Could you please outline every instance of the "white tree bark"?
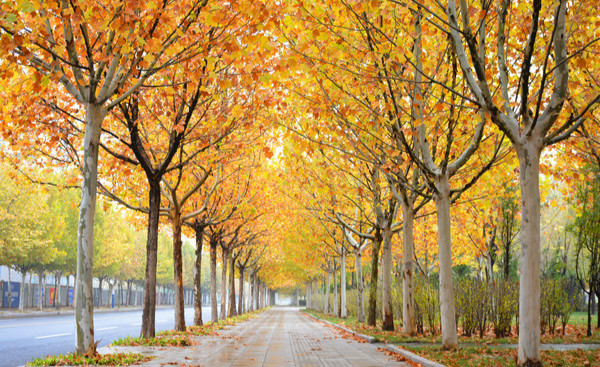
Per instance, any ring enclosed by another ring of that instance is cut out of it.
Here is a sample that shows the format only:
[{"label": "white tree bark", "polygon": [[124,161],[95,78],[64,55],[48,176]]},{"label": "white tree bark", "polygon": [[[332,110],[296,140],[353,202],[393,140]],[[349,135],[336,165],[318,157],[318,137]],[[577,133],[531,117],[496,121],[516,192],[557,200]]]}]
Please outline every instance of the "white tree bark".
[{"label": "white tree bark", "polygon": [[21,312],[24,308],[24,303],[25,305],[24,298],[24,288],[26,284],[25,278],[26,280],[26,272],[24,271],[22,272],[21,273],[22,279],[20,288],[19,289],[19,309]]},{"label": "white tree bark", "polygon": [[330,314],[330,296],[331,276],[331,272],[327,270],[326,283],[326,288],[324,304],[324,313],[326,314]]},{"label": "white tree bark", "polygon": [[311,281],[307,281],[306,284],[306,306],[308,309],[312,309],[312,283]]},{"label": "white tree bark", "polygon": [[253,295],[253,310],[258,310],[259,308],[259,299],[258,278],[258,277],[255,271],[254,273],[253,282],[254,286],[253,287],[254,290]]},{"label": "white tree bark", "polygon": [[364,322],[365,320],[364,300],[363,296],[364,290],[364,285],[362,271],[362,267],[361,254],[362,250],[355,250],[355,264],[356,270],[357,292],[357,322]]},{"label": "white tree bark", "polygon": [[445,350],[454,350],[458,348],[457,329],[456,325],[454,295],[452,275],[450,212],[450,189],[447,175],[440,175],[436,178],[435,183],[437,192],[434,196],[437,212],[439,262],[440,276],[441,323],[442,333],[442,348]]},{"label": "white tree bark", "polygon": [[93,233],[97,185],[98,153],[102,122],[106,114],[106,110],[99,106],[86,104],[86,121],[84,139],[83,172],[82,194],[80,208],[78,230],[78,235],[76,301],[75,319],[76,323],[76,352],[79,354],[94,355],[96,346],[94,339],[93,312],[93,288],[92,284],[93,274]]},{"label": "white tree bark", "polygon": [[[362,266],[361,255],[365,247],[363,241],[367,239],[375,240],[371,234],[363,234],[350,227],[339,215],[336,215],[342,227],[345,238],[353,249],[355,257],[356,278],[357,284],[357,319],[360,323],[365,321],[364,298],[363,296],[364,292],[364,285],[362,271]],[[356,234],[361,238],[358,243],[352,236],[352,233]],[[358,209],[357,211],[357,217],[358,215]]]},{"label": "white tree bark", "polygon": [[382,281],[382,299],[383,315],[382,330],[394,330],[393,312],[392,303],[392,256],[392,239],[393,231],[392,233],[391,223],[386,223],[382,230],[383,237],[382,260],[382,271],[381,275]]},{"label": "white tree bark", "polygon": [[228,280],[227,276],[228,276],[227,272],[229,264],[229,258],[230,254],[229,251],[222,247],[222,264],[221,287],[221,301],[219,315],[219,319],[226,319],[227,315],[227,290]]},{"label": "white tree bark", "polygon": [[43,310],[44,302],[44,295],[45,293],[43,275],[43,271],[40,270],[38,273],[38,306],[39,310]]},{"label": "white tree bark", "polygon": [[519,361],[541,361],[540,342],[540,260],[541,256],[540,247],[540,202],[539,179],[539,148],[527,143],[522,149],[516,149],[519,160],[521,196],[528,199],[522,199],[521,230],[521,254],[520,277],[519,310],[519,342],[518,355]]},{"label": "white tree bark", "polygon": [[415,305],[414,296],[413,265],[414,249],[413,224],[414,220],[413,207],[402,201],[403,225],[403,310],[403,328],[405,333],[412,336],[416,335],[416,330],[414,316],[414,309]]},{"label": "white tree bark", "polygon": [[333,310],[332,314],[338,317],[340,316],[339,312],[338,293],[337,271],[337,269],[336,262],[334,258],[333,263],[333,275],[332,273],[333,279]]},{"label": "white tree bark", "polygon": [[56,290],[56,301],[55,305],[56,307],[60,307],[61,305],[61,285],[62,273],[58,276],[58,280]]},{"label": "white tree bark", "polygon": [[341,263],[340,276],[340,288],[341,295],[340,303],[341,311],[340,318],[347,318],[346,295],[346,250],[342,247]]}]

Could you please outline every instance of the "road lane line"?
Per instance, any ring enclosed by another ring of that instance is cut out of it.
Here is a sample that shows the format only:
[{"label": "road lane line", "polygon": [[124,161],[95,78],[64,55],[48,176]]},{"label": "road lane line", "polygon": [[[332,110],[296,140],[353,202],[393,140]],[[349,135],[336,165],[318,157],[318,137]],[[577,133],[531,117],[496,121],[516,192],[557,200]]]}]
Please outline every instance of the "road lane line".
[{"label": "road lane line", "polygon": [[20,327],[37,326],[46,325],[67,324],[71,324],[74,322],[71,320],[67,321],[49,322],[24,323],[18,324],[0,325],[0,329],[5,328]]},{"label": "road lane line", "polygon": [[167,322],[167,320],[157,320],[156,323],[160,323]]},{"label": "road lane line", "polygon": [[108,327],[104,328],[96,329],[96,331],[100,331],[107,330],[117,329],[117,327],[115,326],[111,327]]},{"label": "road lane line", "polygon": [[35,339],[43,339],[57,337],[72,335],[72,333],[65,333],[61,334],[56,334],[52,335],[44,336],[35,337]]}]

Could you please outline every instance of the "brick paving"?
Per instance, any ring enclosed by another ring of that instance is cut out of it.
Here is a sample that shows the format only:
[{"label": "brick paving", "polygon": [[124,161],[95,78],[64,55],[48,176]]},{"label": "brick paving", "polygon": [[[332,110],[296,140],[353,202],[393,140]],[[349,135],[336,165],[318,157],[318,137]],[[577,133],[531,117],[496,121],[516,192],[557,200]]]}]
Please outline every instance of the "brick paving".
[{"label": "brick paving", "polygon": [[197,367],[201,366],[222,367],[228,366],[247,367],[255,366],[274,367],[292,366],[313,367],[321,366],[342,367],[350,366],[365,367],[384,367],[407,366],[381,352],[376,345],[358,342],[354,340],[342,338],[337,330],[316,321],[303,314],[296,308],[277,307],[266,311],[256,318],[221,331],[215,336],[197,338],[198,345],[187,347],[117,347],[103,348],[102,353],[113,352],[136,352],[154,356],[157,358],[141,365],[149,367],[170,366],[182,366]]}]

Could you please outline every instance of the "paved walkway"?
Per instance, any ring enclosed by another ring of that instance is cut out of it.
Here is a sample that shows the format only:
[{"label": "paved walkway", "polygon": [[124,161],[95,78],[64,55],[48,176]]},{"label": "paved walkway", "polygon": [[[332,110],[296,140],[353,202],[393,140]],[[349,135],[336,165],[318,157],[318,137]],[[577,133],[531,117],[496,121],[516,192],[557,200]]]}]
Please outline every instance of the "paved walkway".
[{"label": "paved walkway", "polygon": [[101,353],[112,352],[136,352],[157,357],[157,358],[140,366],[154,367],[173,365],[190,367],[211,366],[215,367],[230,366],[246,367],[251,366],[277,367],[294,366],[333,366],[337,367],[352,366],[362,367],[373,366],[407,366],[380,351],[376,345],[358,342],[354,340],[342,338],[338,330],[315,321],[303,314],[296,308],[277,307],[266,311],[256,318],[221,331],[219,336],[197,338],[199,345],[184,347],[153,348],[147,347],[120,347],[102,348]]}]

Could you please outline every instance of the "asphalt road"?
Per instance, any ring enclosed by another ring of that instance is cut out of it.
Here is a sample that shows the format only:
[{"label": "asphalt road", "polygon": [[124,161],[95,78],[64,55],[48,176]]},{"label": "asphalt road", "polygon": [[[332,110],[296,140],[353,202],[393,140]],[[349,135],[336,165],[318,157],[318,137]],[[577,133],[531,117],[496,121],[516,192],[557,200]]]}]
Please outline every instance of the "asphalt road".
[{"label": "asphalt road", "polygon": [[[74,315],[59,315],[55,316],[32,317],[9,319],[0,319],[0,367],[12,367],[21,366],[35,358],[43,356],[69,353],[74,351],[75,339]],[[136,311],[96,313],[94,317],[95,339],[100,340],[99,347],[106,346],[114,340],[128,336],[138,337],[140,333],[142,314],[141,310]],[[156,309],[156,331],[173,329],[174,323],[174,309]],[[189,307],[185,309],[186,326],[193,324],[193,308]],[[210,321],[210,307],[203,307],[203,321]]]}]

